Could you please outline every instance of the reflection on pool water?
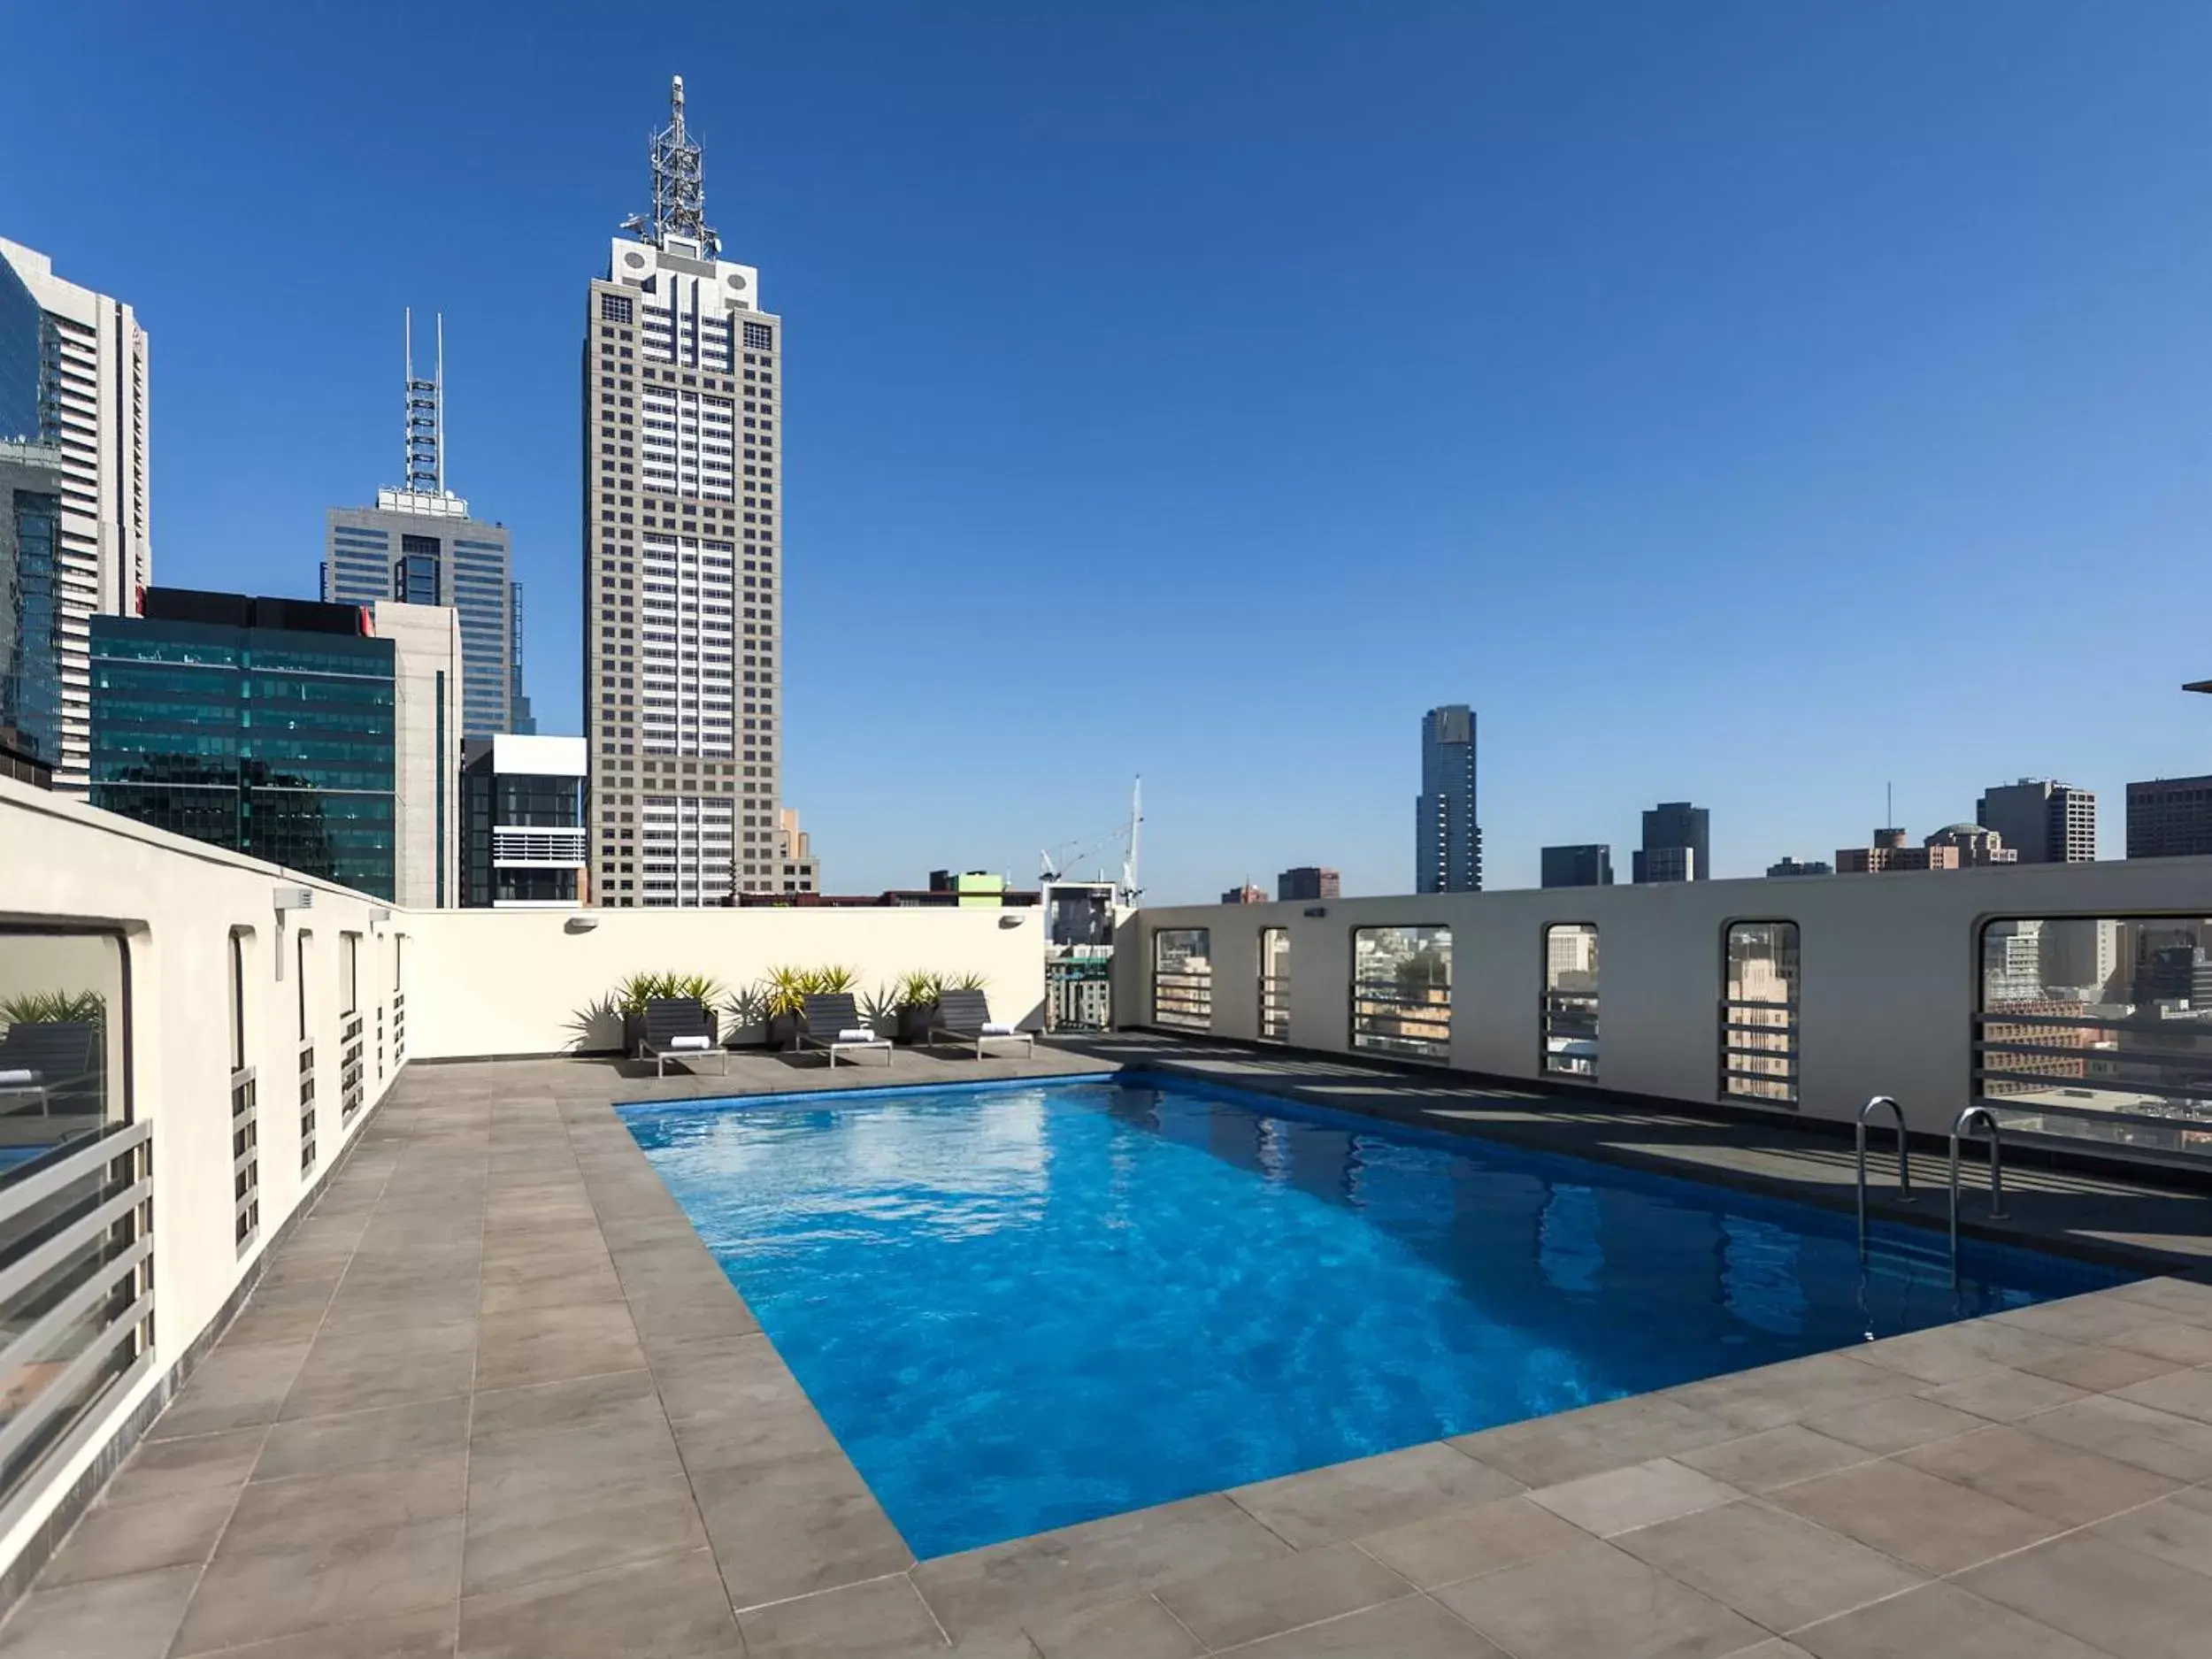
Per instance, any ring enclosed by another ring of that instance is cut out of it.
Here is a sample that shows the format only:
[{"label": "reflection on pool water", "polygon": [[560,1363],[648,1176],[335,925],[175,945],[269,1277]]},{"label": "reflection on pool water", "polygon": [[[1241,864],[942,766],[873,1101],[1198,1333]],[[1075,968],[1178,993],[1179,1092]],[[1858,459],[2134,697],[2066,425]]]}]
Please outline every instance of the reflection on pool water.
[{"label": "reflection on pool water", "polygon": [[2128,1275],[2022,1250],[1969,1243],[1962,1288],[1954,1294],[1940,1236],[1883,1227],[1863,1271],[1849,1217],[1600,1164],[1415,1131],[1156,1078],[776,1097],[626,1110],[628,1125],[912,1549],[926,1557],[1223,1487],[2120,1282]]}]

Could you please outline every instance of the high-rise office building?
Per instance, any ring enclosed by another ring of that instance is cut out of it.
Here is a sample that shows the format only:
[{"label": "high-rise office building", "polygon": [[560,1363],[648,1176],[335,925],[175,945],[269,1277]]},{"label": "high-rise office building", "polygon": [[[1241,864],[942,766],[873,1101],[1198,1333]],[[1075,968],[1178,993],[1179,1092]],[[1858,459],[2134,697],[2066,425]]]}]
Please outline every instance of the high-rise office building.
[{"label": "high-rise office building", "polygon": [[1225,891],[1219,902],[1225,904],[1256,904],[1269,902],[1268,897],[1263,889],[1248,882],[1239,887]]},{"label": "high-rise office building", "polygon": [[1481,890],[1481,837],[1477,811],[1477,718],[1468,705],[1440,705],[1424,715],[1422,729],[1422,791],[1417,800],[1416,891],[1422,894]]},{"label": "high-rise office building", "polygon": [[1637,883],[1707,879],[1710,878],[1709,809],[1679,802],[1661,803],[1641,813],[1641,847],[1632,857],[1632,880]]},{"label": "high-rise office building", "polygon": [[2055,780],[2025,779],[1985,790],[1977,803],[1977,823],[1996,833],[2023,864],[2094,862],[2097,851],[2096,800],[2093,792]]},{"label": "high-rise office building", "polygon": [[382,602],[376,609],[157,588],[145,592],[142,615],[92,618],[92,803],[165,830],[256,856],[396,902],[424,906],[457,902],[451,801],[457,786],[459,664],[453,612]]},{"label": "high-rise office building", "polygon": [[326,602],[367,605],[388,599],[410,604],[450,606],[459,614],[463,653],[462,737],[487,736],[513,730],[513,703],[519,683],[519,606],[511,579],[511,534],[503,526],[472,518],[467,502],[446,488],[442,391],[442,332],[440,319],[434,373],[419,379],[412,357],[411,316],[404,326],[405,447],[403,481],[398,488],[378,489],[373,507],[329,509],[326,514],[326,555],[321,568],[321,596]]},{"label": "high-rise office building", "polygon": [[2008,846],[1996,831],[1983,825],[1961,823],[1947,826],[1926,836],[1924,844],[1932,849],[1939,846],[1955,848],[1958,853],[1957,868],[1972,868],[2017,864],[2020,860],[2017,849]]},{"label": "high-rise office building", "polygon": [[60,450],[62,480],[57,557],[60,649],[55,676],[60,687],[59,738],[54,787],[80,793],[88,786],[91,743],[89,618],[128,613],[150,580],[148,447],[148,342],[131,306],[55,276],[49,257],[0,238],[0,439],[36,439]]},{"label": "high-rise office building", "polygon": [[2126,787],[2126,857],[2131,858],[2212,855],[2212,775],[2128,783]]},{"label": "high-rise office building", "polygon": [[1546,888],[1608,886],[1615,884],[1609,844],[1574,844],[1543,848],[1540,854],[1541,866],[1540,885]]},{"label": "high-rise office building", "polygon": [[524,618],[523,583],[511,580],[511,612],[510,636],[512,643],[509,720],[510,733],[528,737],[537,733],[532,705],[524,689]]},{"label": "high-rise office building", "polygon": [[1340,872],[1333,868],[1319,866],[1298,866],[1279,873],[1277,896],[1279,901],[1308,902],[1339,898],[1341,890]]},{"label": "high-rise office building", "polygon": [[779,818],[780,531],[780,497],[781,319],[761,310],[757,270],[726,260],[704,217],[701,147],[687,133],[681,80],[672,86],[671,122],[652,142],[652,212],[625,224],[636,236],[613,239],[608,273],[588,285],[583,358],[585,457],[583,537],[584,713],[591,758],[592,902],[605,906],[684,906],[724,903],[733,891],[780,892],[785,878]]},{"label": "high-rise office building", "polygon": [[28,777],[50,787],[61,755],[63,623],[59,549],[64,480],[62,454],[56,447],[0,440],[0,759],[10,776]]},{"label": "high-rise office building", "polygon": [[566,908],[580,903],[586,857],[585,785],[588,762],[584,740],[576,737],[500,734],[465,743],[462,777],[463,905],[497,908]]},{"label": "high-rise office building", "polygon": [[1828,861],[1801,861],[1786,856],[1766,868],[1765,875],[1770,878],[1834,874],[1834,866]]},{"label": "high-rise office building", "polygon": [[1876,873],[1916,871],[1944,871],[1959,869],[1964,860],[1959,846],[1932,836],[1922,846],[1912,846],[1905,828],[1891,826],[1875,829],[1871,847],[1839,849],[1835,861],[1837,873]]}]

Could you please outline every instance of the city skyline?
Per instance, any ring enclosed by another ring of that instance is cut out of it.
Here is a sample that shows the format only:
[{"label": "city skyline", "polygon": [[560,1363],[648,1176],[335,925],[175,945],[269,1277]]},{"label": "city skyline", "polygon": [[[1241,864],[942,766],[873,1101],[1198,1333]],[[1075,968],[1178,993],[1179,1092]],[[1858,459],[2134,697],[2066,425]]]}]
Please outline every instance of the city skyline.
[{"label": "city skyline", "polygon": [[[2212,481],[2190,448],[2212,353],[2197,318],[2212,238],[2174,213],[2194,96],[2180,69],[2212,30],[2189,8],[2147,6],[2094,25],[2048,7],[2014,15],[2019,55],[1992,69],[1969,19],[1916,16],[1879,6],[1848,21],[1500,18],[1398,27],[1334,61],[1283,26],[1177,20],[1178,64],[1158,62],[1152,13],[1018,32],[890,16],[858,40],[792,18],[700,22],[671,42],[615,43],[557,6],[523,75],[495,15],[461,4],[444,19],[449,70],[479,84],[455,135],[484,160],[445,173],[437,239],[357,229],[422,182],[358,85],[305,119],[254,94],[334,59],[372,72],[395,50],[349,21],[221,42],[157,15],[102,64],[117,119],[88,133],[63,80],[11,86],[27,123],[84,134],[67,167],[0,184],[0,234],[52,257],[58,274],[133,306],[151,342],[155,580],[308,596],[322,512],[388,451],[390,311],[443,309],[467,356],[451,416],[478,495],[511,527],[532,607],[528,681],[545,732],[578,731],[573,280],[613,204],[634,198],[639,111],[686,67],[711,123],[725,229],[775,273],[779,305],[807,319],[794,404],[786,776],[848,889],[897,886],[922,862],[913,826],[1010,872],[1113,818],[1132,771],[1148,779],[1145,885],[1156,900],[1217,894],[1224,868],[1275,869],[1324,849],[1356,893],[1403,887],[1404,720],[1445,689],[1482,709],[1486,886],[1534,886],[1541,845],[1634,841],[1640,807],[1686,794],[1715,810],[1714,876],[1753,875],[1784,853],[1813,859],[1864,834],[1888,779],[1909,825],[1972,819],[1978,791],[2024,774],[2063,777],[2101,797],[2110,858],[2127,782],[2203,772],[2204,711],[2175,688],[2204,665],[2170,593],[2212,516]],[[1052,697],[1062,634],[1025,622],[965,652],[947,611],[922,607],[926,572],[1018,599],[1076,579],[1179,598],[1115,637],[1133,686],[1071,744]],[[1273,714],[1302,741],[1275,755],[1222,752],[1249,677],[1195,622],[1274,569],[1339,626],[1379,643],[1352,675],[1294,677]],[[1866,722],[1863,695],[1948,698],[1962,639],[2055,658],[2092,636],[2128,641],[2096,698],[2062,702],[2030,721]],[[1303,297],[1270,275],[1315,167],[1361,179],[1347,283],[1389,307],[1384,326],[1289,351]],[[900,752],[854,761],[855,734],[910,684],[959,741],[1024,757],[980,779]],[[1910,614],[1821,576],[1870,547],[1929,572]],[[295,188],[282,224],[235,212],[224,185],[245,155],[273,158]],[[115,45],[95,20],[56,12],[11,24],[31,63]],[[1343,453],[1283,489],[1279,454],[1320,412]],[[286,351],[239,351],[232,290],[245,268]],[[1148,263],[1142,325],[1118,311],[1118,250],[1154,242],[1180,257]],[[1106,157],[1084,134],[1134,91],[1164,117]],[[1490,586],[1442,628],[1415,599],[1465,571]],[[1743,68],[1707,101],[1666,71],[1717,50]],[[717,85],[736,44],[775,54],[773,86]],[[1455,71],[1491,63],[1509,95],[1463,116]],[[1800,200],[1764,179],[1781,157],[1805,177],[1874,181]],[[1342,78],[1353,105],[1307,138],[1294,116]],[[941,74],[964,113],[904,92],[918,64]],[[1438,165],[1468,179],[1463,215],[1437,216]],[[867,803],[889,788],[915,804],[888,824]],[[1197,94],[1240,62],[1251,72],[1212,104]],[[2118,113],[2085,133],[2063,113],[2094,104]],[[2048,350],[2014,349],[2030,318]]]}]

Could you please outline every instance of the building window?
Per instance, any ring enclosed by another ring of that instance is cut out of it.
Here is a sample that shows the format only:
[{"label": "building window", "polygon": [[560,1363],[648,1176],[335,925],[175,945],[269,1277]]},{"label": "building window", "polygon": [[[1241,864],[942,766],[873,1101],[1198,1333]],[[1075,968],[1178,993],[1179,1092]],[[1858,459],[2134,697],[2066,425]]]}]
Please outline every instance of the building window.
[{"label": "building window", "polygon": [[342,933],[342,956],[341,960],[342,1002],[341,1012],[349,1016],[358,1010],[357,968],[359,933],[348,932]]},{"label": "building window", "polygon": [[607,294],[602,294],[601,298],[600,316],[603,321],[627,324],[633,321],[633,301],[627,296]]},{"label": "building window", "polygon": [[1198,1031],[1210,1030],[1210,930],[1202,928],[1162,929],[1154,935],[1154,1024],[1164,1026]]},{"label": "building window", "polygon": [[1980,995],[1973,1029],[1974,1094],[1977,1101],[2001,1113],[2005,1132],[2051,1135],[2157,1154],[2206,1155],[2212,1146],[2212,919],[2135,914],[2084,918],[2014,918],[1986,921],[1979,930]]},{"label": "building window", "polygon": [[1287,1041],[1289,1033],[1290,963],[1290,936],[1288,928],[1278,926],[1260,930],[1259,972],[1259,1034],[1263,1041]]},{"label": "building window", "polygon": [[1545,976],[1541,1015],[1543,1042],[1541,1071],[1594,1081],[1598,1075],[1599,935],[1595,925],[1558,924],[1545,928]]},{"label": "building window", "polygon": [[1439,1062],[1448,1060],[1451,1010],[1452,940],[1449,927],[1432,926],[1355,927],[1353,980],[1351,990],[1351,1046],[1355,1050]]},{"label": "building window", "polygon": [[772,350],[774,345],[773,329],[768,325],[749,320],[743,324],[744,345],[748,349]]},{"label": "building window", "polygon": [[1732,922],[1726,929],[1724,994],[1721,1008],[1721,1096],[1796,1109],[1799,1102],[1799,1022],[1800,930],[1793,921]]}]

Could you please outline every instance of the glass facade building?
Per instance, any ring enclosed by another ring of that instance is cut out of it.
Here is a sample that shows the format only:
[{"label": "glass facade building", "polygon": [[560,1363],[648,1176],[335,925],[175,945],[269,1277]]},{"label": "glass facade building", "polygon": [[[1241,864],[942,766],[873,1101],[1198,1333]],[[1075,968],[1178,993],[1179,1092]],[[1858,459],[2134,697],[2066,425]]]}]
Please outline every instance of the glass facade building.
[{"label": "glass facade building", "polygon": [[62,713],[61,658],[63,633],[59,575],[62,457],[58,449],[0,441],[0,748],[50,771],[59,762]]},{"label": "glass facade building", "polygon": [[0,442],[34,440],[47,434],[44,409],[45,313],[36,298],[6,259],[0,259]]},{"label": "glass facade building", "polygon": [[465,744],[462,771],[462,904],[470,907],[568,907],[580,902],[587,861],[585,803],[587,764],[584,739],[503,734],[488,739],[471,739]]},{"label": "glass facade building", "polygon": [[354,607],[157,588],[148,590],[143,616],[92,618],[93,727],[91,803],[153,826],[391,899],[396,888],[396,766],[395,645],[368,634],[363,614]]}]

